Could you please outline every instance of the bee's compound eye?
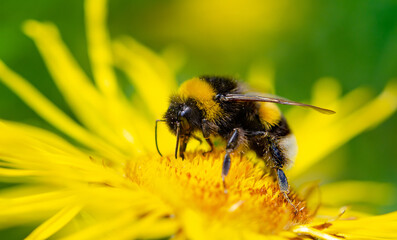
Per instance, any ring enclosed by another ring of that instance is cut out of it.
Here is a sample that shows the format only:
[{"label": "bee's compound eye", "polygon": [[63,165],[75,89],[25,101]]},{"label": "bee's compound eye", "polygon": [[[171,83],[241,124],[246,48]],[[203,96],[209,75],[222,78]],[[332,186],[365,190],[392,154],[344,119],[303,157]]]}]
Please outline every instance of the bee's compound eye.
[{"label": "bee's compound eye", "polygon": [[184,118],[186,118],[192,111],[193,110],[189,107],[186,107],[182,112],[181,110],[180,116]]}]

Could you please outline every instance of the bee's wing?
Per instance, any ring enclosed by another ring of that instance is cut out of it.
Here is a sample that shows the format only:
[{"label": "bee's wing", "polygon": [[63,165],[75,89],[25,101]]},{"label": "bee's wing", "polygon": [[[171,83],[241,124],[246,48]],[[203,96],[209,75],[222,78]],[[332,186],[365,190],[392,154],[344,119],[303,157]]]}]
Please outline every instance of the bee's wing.
[{"label": "bee's wing", "polygon": [[256,95],[246,94],[227,94],[222,97],[223,102],[224,101],[231,101],[252,102],[269,102],[287,105],[290,105],[306,107],[313,109],[321,113],[326,114],[334,114],[335,112],[331,110],[307,104],[296,102],[280,97],[272,95],[265,95],[261,94]]}]

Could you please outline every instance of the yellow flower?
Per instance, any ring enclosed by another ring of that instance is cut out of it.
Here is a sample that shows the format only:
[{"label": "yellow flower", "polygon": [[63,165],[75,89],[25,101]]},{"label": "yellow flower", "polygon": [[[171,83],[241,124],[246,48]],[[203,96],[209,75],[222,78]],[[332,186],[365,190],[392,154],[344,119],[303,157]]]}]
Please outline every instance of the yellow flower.
[{"label": "yellow flower", "polygon": [[[9,121],[0,120],[0,180],[19,184],[0,191],[0,227],[4,228],[32,224],[38,225],[26,239],[45,239],[49,237],[67,239],[132,239],[139,238],[214,239],[397,239],[397,212],[379,216],[371,216],[351,211],[340,213],[338,209],[322,208],[318,211],[307,206],[307,199],[293,191],[289,196],[300,211],[296,214],[291,206],[284,199],[272,177],[264,173],[263,166],[251,156],[234,155],[232,167],[226,180],[230,185],[228,194],[224,194],[220,175],[222,151],[218,150],[203,158],[201,148],[193,145],[184,161],[173,158],[171,153],[162,158],[156,155],[153,139],[153,120],[161,115],[167,107],[167,98],[176,87],[174,75],[163,59],[130,38],[110,40],[105,27],[106,1],[87,0],[85,5],[89,50],[95,86],[81,69],[63,42],[56,27],[51,24],[28,20],[24,25],[24,32],[34,40],[54,80],[79,122],[72,119],[55,106],[30,84],[0,61],[0,80],[12,90],[40,116],[68,137],[74,144],[55,134],[39,128]],[[294,108],[287,114],[287,118],[294,118],[293,126],[300,146],[300,154],[295,167],[287,174],[293,179],[345,142],[364,130],[377,124],[395,112],[397,105],[397,84],[393,82],[377,97],[358,109],[357,103],[366,98],[365,91],[358,89],[340,99],[336,94],[339,85],[332,79],[322,79],[316,88],[313,103],[336,109],[339,114],[333,117],[326,117]],[[121,92],[113,68],[114,64],[123,70],[138,91],[130,100]],[[368,189],[389,188],[381,185],[350,182],[339,185],[336,189],[359,189],[351,197],[371,197]],[[258,74],[254,71],[249,79],[252,84],[266,79],[267,74]],[[162,134],[161,141],[165,149],[170,145],[168,139],[173,136]],[[331,200],[341,200],[339,196],[331,196]]]}]

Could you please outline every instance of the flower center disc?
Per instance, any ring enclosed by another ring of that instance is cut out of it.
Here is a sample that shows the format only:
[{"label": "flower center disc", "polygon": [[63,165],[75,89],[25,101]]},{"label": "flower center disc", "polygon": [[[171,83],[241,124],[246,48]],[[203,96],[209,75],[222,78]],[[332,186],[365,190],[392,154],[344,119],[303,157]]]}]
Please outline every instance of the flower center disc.
[{"label": "flower center disc", "polygon": [[184,161],[180,158],[176,159],[172,156],[158,157],[153,156],[144,157],[138,162],[131,163],[128,167],[128,177],[134,182],[150,191],[158,196],[175,210],[175,217],[182,216],[187,211],[193,211],[202,218],[207,225],[217,224],[228,225],[234,228],[241,228],[260,233],[273,233],[285,230],[297,224],[307,223],[309,214],[305,201],[301,199],[294,193],[290,193],[289,197],[294,205],[300,210],[296,214],[293,207],[288,203],[279,189],[277,181],[265,171],[263,167],[255,166],[254,162],[243,155],[237,154],[233,155],[231,169],[226,179],[227,191],[225,194],[221,177],[221,173],[224,151],[215,151],[204,156],[201,152],[186,152]]}]

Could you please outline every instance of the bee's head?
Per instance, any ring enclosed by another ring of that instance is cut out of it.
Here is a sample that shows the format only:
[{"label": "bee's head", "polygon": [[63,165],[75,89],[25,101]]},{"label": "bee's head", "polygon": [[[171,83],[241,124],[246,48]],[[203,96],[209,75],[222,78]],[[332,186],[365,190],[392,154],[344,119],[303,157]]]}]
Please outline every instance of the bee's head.
[{"label": "bee's head", "polygon": [[[183,153],[184,153],[188,140],[190,136],[193,131],[201,129],[202,114],[195,100],[190,98],[186,99],[183,99],[177,96],[173,96],[171,99],[170,105],[162,120],[166,122],[169,128],[177,137],[176,141],[175,158],[177,158],[178,146],[180,147],[179,151],[182,158],[184,157]],[[156,126],[156,146],[159,153],[161,156],[157,143],[157,124]],[[179,145],[180,140],[181,140],[181,144]]]},{"label": "bee's head", "polygon": [[200,110],[197,106],[197,102],[193,99],[188,99],[184,100],[175,96],[171,98],[170,106],[164,116],[165,121],[166,121],[169,128],[176,135],[179,127],[180,136],[190,135],[191,132],[201,128],[202,114]]}]

